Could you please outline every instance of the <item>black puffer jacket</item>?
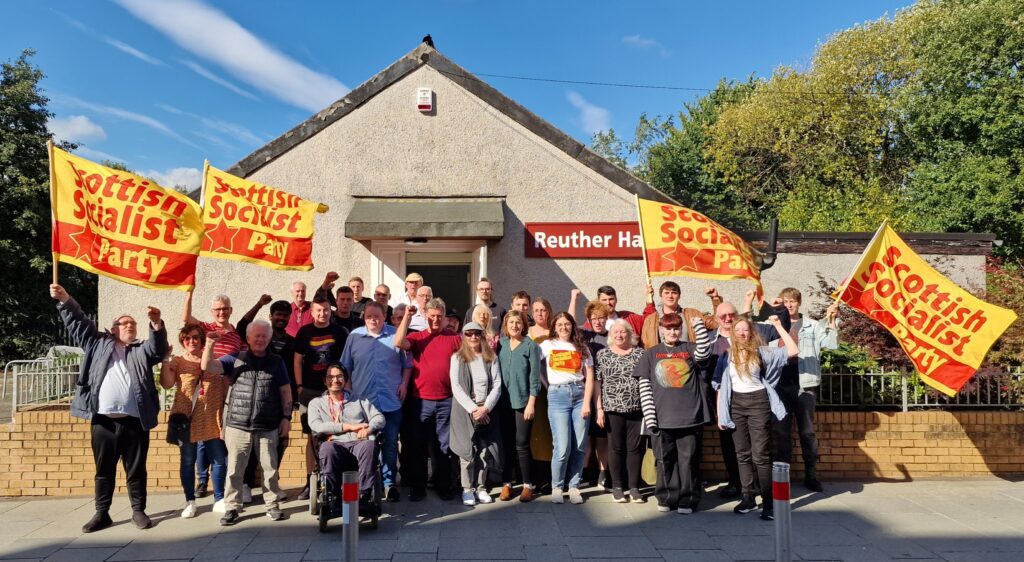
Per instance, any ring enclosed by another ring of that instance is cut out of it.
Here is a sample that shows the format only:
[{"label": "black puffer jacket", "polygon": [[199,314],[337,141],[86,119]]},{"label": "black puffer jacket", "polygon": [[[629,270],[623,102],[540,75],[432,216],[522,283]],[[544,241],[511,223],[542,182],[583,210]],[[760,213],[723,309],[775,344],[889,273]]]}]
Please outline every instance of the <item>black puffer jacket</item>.
[{"label": "black puffer jacket", "polygon": [[257,357],[247,352],[241,352],[235,360],[233,370],[229,375],[232,382],[231,390],[225,414],[226,425],[239,430],[260,432],[278,429],[283,417],[280,388],[274,384],[274,373],[279,370],[285,371],[284,361],[278,356],[269,352],[264,357]]}]

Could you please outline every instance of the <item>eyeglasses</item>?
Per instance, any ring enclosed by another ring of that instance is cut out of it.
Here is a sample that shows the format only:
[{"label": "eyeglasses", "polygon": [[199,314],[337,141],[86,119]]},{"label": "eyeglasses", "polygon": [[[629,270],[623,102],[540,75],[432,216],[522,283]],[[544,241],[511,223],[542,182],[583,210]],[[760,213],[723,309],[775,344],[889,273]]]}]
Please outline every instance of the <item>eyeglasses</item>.
[{"label": "eyeglasses", "polygon": [[480,331],[475,330],[472,330],[464,332],[464,335],[469,338],[474,338],[474,337],[478,338],[482,336],[482,332]]},{"label": "eyeglasses", "polygon": [[202,337],[198,335],[187,335],[182,337],[182,341],[184,342],[193,341],[202,341]]},{"label": "eyeglasses", "polygon": [[327,375],[325,378],[328,380],[344,380],[346,376],[342,375]]},{"label": "eyeglasses", "polygon": [[603,324],[607,321],[607,317],[601,317],[592,317],[591,316],[590,321],[592,325]]},{"label": "eyeglasses", "polygon": [[726,320],[732,318],[734,318],[738,315],[735,313],[726,313],[718,315],[718,318],[722,320]]},{"label": "eyeglasses", "polygon": [[122,321],[117,323],[116,325],[119,326],[136,326],[137,322],[134,320],[125,320],[127,321]]}]

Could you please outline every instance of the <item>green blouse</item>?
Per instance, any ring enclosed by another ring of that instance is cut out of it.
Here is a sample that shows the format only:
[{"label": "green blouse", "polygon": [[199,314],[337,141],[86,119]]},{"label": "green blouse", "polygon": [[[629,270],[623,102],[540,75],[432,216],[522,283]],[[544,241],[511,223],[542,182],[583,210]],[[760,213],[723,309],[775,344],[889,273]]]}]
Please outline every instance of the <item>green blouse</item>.
[{"label": "green blouse", "polygon": [[513,409],[521,409],[526,406],[529,396],[538,396],[541,388],[541,353],[540,348],[534,341],[527,337],[513,350],[510,345],[510,339],[506,336],[500,339],[497,352],[503,382]]}]

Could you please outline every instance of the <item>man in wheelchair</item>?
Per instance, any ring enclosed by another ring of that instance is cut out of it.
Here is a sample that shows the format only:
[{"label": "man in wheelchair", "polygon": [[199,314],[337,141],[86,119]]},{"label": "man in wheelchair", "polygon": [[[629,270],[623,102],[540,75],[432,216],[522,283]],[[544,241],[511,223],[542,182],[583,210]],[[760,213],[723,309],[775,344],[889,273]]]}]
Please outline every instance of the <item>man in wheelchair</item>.
[{"label": "man in wheelchair", "polygon": [[313,399],[308,406],[308,423],[313,432],[322,436],[325,440],[320,444],[318,454],[321,473],[334,498],[341,497],[340,482],[342,472],[354,469],[358,471],[361,500],[372,495],[376,480],[375,441],[369,438],[385,427],[385,417],[366,399],[350,400],[347,388],[349,381],[348,373],[338,364],[333,364],[328,369],[325,381],[328,391],[321,396]]}]

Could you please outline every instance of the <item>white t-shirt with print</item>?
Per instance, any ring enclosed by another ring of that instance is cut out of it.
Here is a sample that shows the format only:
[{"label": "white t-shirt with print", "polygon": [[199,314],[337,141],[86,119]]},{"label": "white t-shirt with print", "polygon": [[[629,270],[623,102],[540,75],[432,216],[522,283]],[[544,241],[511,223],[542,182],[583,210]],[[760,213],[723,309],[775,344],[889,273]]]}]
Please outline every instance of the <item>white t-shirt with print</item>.
[{"label": "white t-shirt with print", "polygon": [[545,362],[547,377],[549,385],[554,385],[585,382],[585,367],[593,367],[593,362],[589,354],[585,359],[572,343],[549,339],[542,342],[540,346]]}]

